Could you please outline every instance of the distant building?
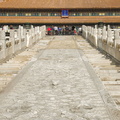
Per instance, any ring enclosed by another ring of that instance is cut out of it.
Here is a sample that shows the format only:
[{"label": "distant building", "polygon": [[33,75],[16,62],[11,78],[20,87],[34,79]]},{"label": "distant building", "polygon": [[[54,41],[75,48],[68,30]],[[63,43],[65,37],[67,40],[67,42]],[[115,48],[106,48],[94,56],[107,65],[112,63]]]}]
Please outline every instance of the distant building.
[{"label": "distant building", "polygon": [[0,23],[3,24],[88,24],[105,23],[109,24],[110,23],[115,24],[119,24],[120,22],[120,0],[6,0],[6,2],[1,2],[0,5]]}]

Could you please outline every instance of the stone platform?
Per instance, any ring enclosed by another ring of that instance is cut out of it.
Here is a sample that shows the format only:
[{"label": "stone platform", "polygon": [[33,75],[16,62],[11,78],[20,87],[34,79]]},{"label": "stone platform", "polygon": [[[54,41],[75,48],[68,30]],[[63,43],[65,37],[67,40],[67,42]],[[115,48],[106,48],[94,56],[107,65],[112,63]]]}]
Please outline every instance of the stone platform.
[{"label": "stone platform", "polygon": [[[90,72],[93,69],[85,66],[89,63],[85,56],[83,55],[81,50],[79,49],[73,36],[54,36],[53,38],[48,40],[48,37],[46,38],[49,43],[47,47],[41,52],[36,55],[18,75],[15,79],[1,95],[0,98],[0,120],[114,120],[111,117],[110,112],[106,106],[106,104],[101,96],[95,83],[93,79],[94,75],[91,76]],[[119,119],[114,119],[117,120]]]}]

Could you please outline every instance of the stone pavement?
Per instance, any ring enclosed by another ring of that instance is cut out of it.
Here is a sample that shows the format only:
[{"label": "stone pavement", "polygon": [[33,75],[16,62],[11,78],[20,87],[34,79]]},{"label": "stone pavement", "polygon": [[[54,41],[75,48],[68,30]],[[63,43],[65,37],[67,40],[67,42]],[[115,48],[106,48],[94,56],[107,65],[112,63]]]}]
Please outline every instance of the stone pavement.
[{"label": "stone pavement", "polygon": [[41,53],[36,56],[38,57],[33,58],[33,61],[29,63],[25,69],[17,76],[19,76],[13,84],[8,90],[6,89],[4,93],[0,97],[0,120],[110,120],[108,112],[102,99],[93,81],[91,76],[88,72],[83,59],[77,48],[77,46],[72,36],[55,36],[50,42],[47,48]]},{"label": "stone pavement", "polygon": [[12,56],[10,56],[12,57],[3,61],[5,62],[0,61],[0,93],[7,87],[9,83],[11,83],[19,72],[32,60],[33,62],[33,56],[35,56],[39,53],[43,51],[44,51],[44,50],[48,45],[50,41],[51,38],[54,38],[52,37],[48,37],[48,41],[47,39],[47,35],[44,40],[44,38],[40,39],[40,41],[36,42],[38,43],[34,45],[21,51],[18,53]]},{"label": "stone pavement", "polygon": [[[113,99],[115,103],[116,103],[118,108],[120,109],[120,71],[119,73],[120,69],[120,61],[119,63],[117,62],[112,58],[104,53],[103,55],[103,51],[99,50],[98,50],[94,47],[91,46],[90,43],[83,39],[79,36],[76,36],[76,42],[77,40],[78,49],[79,47],[84,54],[89,62],[97,75],[102,82],[109,93]],[[120,112],[119,113],[120,115]]]}]

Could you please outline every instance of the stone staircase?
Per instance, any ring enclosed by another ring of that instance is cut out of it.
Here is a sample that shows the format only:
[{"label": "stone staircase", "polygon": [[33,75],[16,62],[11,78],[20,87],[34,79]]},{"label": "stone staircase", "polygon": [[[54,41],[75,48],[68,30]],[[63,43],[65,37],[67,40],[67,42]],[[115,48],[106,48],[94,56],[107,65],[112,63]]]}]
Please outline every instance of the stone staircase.
[{"label": "stone staircase", "polygon": [[32,58],[38,54],[39,51],[40,53],[40,50],[44,50],[49,42],[51,40],[47,40],[47,37],[46,37],[42,39],[36,44],[30,48],[28,48],[24,51],[19,54],[14,56],[14,57],[3,63],[4,62],[0,63],[0,92],[2,92],[6,87],[15,77],[32,59]]},{"label": "stone staircase", "polygon": [[[97,75],[98,75],[105,87],[108,91],[109,93],[112,97],[120,109],[120,64],[116,63],[109,57],[104,54],[103,54],[99,51],[93,47],[85,40],[79,36],[75,37],[77,38],[77,42],[79,49],[81,49],[83,51],[87,58],[90,63],[95,71]],[[80,40],[81,39],[83,40]]]}]

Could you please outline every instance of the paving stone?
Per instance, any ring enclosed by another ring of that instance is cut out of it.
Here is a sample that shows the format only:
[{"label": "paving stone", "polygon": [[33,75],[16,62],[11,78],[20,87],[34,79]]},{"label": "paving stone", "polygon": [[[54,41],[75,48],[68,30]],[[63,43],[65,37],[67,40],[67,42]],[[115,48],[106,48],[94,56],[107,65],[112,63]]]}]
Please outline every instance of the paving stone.
[{"label": "paving stone", "polygon": [[[111,93],[111,91],[113,91],[112,96],[113,100],[116,95],[116,92],[119,97],[120,95],[119,91],[118,93],[120,87],[119,82],[116,81],[119,81],[120,77],[120,73],[119,71],[120,67],[119,67],[120,65],[111,59],[100,51],[99,51],[93,47],[87,42],[89,41],[80,41],[81,37],[80,36],[76,36],[76,41],[80,40],[79,41],[79,45],[77,42],[78,47],[83,51],[85,56],[87,56],[87,58],[91,65],[95,71],[97,75],[101,80],[101,82],[102,80],[105,87],[106,87],[108,92]],[[119,102],[117,102],[115,103],[119,106],[116,106],[120,108],[120,106]]]},{"label": "paving stone", "polygon": [[[110,120],[107,110],[103,101],[91,77],[88,72],[86,67],[79,53],[72,36],[56,36],[53,41],[50,42],[50,48],[45,50],[28,70],[26,71],[24,75],[19,78],[19,82],[8,92],[6,94],[1,100],[0,105],[0,119],[3,120],[60,120]],[[72,41],[69,44],[68,39]],[[65,43],[62,47],[61,43]],[[59,45],[59,49],[55,48]],[[60,41],[57,44],[56,41]]]}]

